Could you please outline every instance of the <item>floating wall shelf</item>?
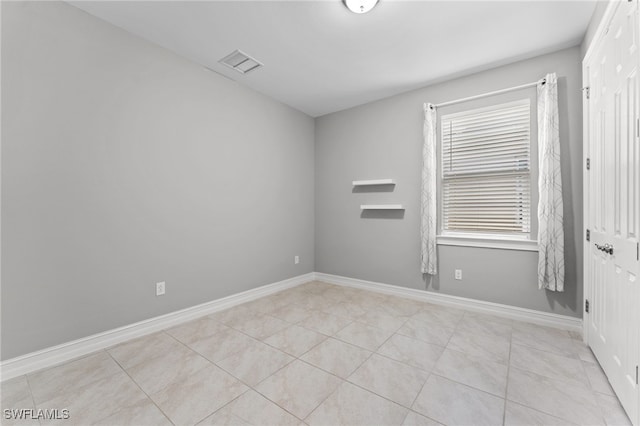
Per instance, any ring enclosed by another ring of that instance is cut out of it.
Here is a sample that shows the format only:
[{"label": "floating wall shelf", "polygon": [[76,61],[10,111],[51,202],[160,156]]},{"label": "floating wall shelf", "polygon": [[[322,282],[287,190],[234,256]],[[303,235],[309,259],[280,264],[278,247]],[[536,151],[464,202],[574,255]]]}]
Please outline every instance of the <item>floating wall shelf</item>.
[{"label": "floating wall shelf", "polygon": [[383,185],[395,185],[396,183],[394,179],[378,179],[376,180],[363,180],[353,181],[353,186],[362,186]]},{"label": "floating wall shelf", "polygon": [[363,210],[404,210],[404,207],[400,204],[385,204],[383,205],[362,205],[359,207]]}]

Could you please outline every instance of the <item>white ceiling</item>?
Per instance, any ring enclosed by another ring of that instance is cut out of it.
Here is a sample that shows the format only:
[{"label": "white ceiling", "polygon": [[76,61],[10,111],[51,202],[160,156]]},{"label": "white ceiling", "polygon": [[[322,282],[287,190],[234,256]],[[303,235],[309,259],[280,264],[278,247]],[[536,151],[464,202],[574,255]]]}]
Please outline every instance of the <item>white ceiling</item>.
[{"label": "white ceiling", "polygon": [[[579,44],[582,39],[595,6],[594,1],[481,1],[415,1],[381,0],[372,12],[362,15],[349,12],[340,0],[304,1],[104,1],[100,2],[72,1],[74,5],[96,16],[166,48],[315,117],[393,95],[439,81]],[[246,75],[242,75],[217,62],[235,49],[240,49],[263,63],[264,67]]]}]

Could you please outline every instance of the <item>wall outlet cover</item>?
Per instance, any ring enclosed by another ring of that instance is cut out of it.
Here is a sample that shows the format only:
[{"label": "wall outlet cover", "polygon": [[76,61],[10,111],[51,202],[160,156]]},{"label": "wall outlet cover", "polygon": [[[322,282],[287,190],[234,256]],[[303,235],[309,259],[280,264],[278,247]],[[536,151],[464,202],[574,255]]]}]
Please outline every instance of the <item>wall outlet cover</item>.
[{"label": "wall outlet cover", "polygon": [[158,282],[160,283],[156,283],[156,296],[160,296],[165,294],[165,282]]}]

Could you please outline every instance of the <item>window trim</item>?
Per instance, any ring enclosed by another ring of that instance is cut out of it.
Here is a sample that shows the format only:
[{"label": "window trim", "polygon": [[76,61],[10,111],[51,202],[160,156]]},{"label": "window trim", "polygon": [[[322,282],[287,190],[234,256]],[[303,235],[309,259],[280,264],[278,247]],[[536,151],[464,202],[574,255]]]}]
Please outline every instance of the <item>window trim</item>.
[{"label": "window trim", "polygon": [[[437,151],[439,168],[438,175],[438,197],[439,209],[437,245],[474,247],[513,250],[538,252],[537,236],[538,226],[536,214],[538,202],[537,180],[538,176],[538,158],[537,129],[536,125],[537,121],[536,96],[535,90],[523,89],[523,90],[482,100],[466,102],[455,107],[446,107],[446,111],[439,112],[437,129],[438,143]],[[531,187],[530,198],[530,212],[531,228],[529,233],[524,235],[469,233],[443,230],[444,203],[442,191],[443,186],[442,151],[442,118],[460,116],[472,111],[488,110],[505,104],[516,104],[521,102],[528,102],[530,106],[530,183]]]},{"label": "window trim", "polygon": [[437,236],[436,245],[487,248],[538,252],[538,241],[522,237],[497,236],[492,234],[475,234],[453,233],[444,233]]}]

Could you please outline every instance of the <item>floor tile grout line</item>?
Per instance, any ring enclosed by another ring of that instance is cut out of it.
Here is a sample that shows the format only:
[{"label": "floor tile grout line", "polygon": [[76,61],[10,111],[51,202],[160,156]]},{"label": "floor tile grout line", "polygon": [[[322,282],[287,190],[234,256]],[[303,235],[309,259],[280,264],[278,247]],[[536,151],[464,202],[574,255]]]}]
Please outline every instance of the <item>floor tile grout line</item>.
[{"label": "floor tile grout line", "polygon": [[[259,341],[262,341],[262,339],[266,339],[274,335],[288,327],[287,325],[283,328],[276,331],[265,336],[260,338],[252,335],[246,332],[246,331],[233,326],[227,325],[227,326],[252,338]],[[260,316],[269,316],[274,319],[290,324],[286,321],[278,319],[280,318],[273,317],[267,314],[264,314]],[[241,325],[246,323],[251,320],[256,318],[250,318],[245,321],[242,322]]]},{"label": "floor tile grout line", "polygon": [[[414,409],[416,402],[423,391],[427,383],[433,374],[431,371],[422,385],[419,391],[416,395],[409,409],[410,410],[415,412],[426,417],[431,418],[420,412]],[[436,420],[439,424],[440,422]]]},{"label": "floor tile grout line", "polygon": [[[281,349],[269,344],[262,340],[256,338],[247,334],[240,330],[234,329],[231,327],[234,330],[257,342],[265,345],[286,355],[295,359],[301,358],[286,352]],[[239,349],[225,358],[221,359],[216,362],[207,358],[208,361],[223,369],[224,371],[242,381],[240,378],[238,378],[216,363],[221,362],[238,354],[243,349]],[[315,345],[303,354],[303,355],[325,341],[331,336],[300,326],[301,327],[326,337],[324,339]],[[261,380],[259,383],[263,381],[280,370],[288,365],[294,361],[290,361],[284,366],[280,368],[273,373]],[[280,332],[284,330],[284,329],[277,332],[272,335],[265,338],[265,340]],[[288,328],[298,324],[290,324]],[[252,386],[244,382],[241,382],[248,386]],[[203,354],[199,354],[202,356],[206,358]],[[193,350],[197,352],[194,348]]]},{"label": "floor tile grout line", "polygon": [[355,322],[356,321],[350,321],[350,322],[343,327],[342,327],[335,332],[333,334],[329,335],[317,330],[301,325],[300,326],[309,330],[314,331],[318,333],[323,334],[326,336],[333,337],[335,338],[335,335],[341,331]]},{"label": "floor tile grout line", "polygon": [[[41,369],[33,373],[25,374],[33,402],[34,402],[34,407],[36,408],[58,397],[54,396],[46,400],[36,403],[35,396],[33,392],[31,381],[28,376],[42,372],[59,368],[63,366],[77,362],[90,357],[104,353],[108,358],[113,359],[106,349],[100,349],[66,362],[61,363],[51,367]],[[90,381],[81,385],[74,385],[67,391],[73,393],[77,393],[78,391],[96,383],[111,377],[119,373],[120,372],[114,372]],[[115,364],[121,368],[117,363]]]},{"label": "floor tile grout line", "polygon": [[452,335],[454,334],[454,330],[451,330],[451,335],[448,336],[447,339],[446,343],[431,341],[422,338],[418,338],[400,331],[404,326],[398,330],[394,333],[401,336],[409,338],[425,343],[432,345],[443,346],[441,347],[446,347],[451,339]]},{"label": "floor tile grout line", "polygon": [[524,342],[515,342],[513,344],[527,348],[536,350],[542,352],[548,353],[553,355],[560,356],[571,359],[576,360],[582,361],[577,353],[576,355],[575,353],[575,357],[573,358],[569,356],[565,353],[561,353],[549,350],[542,349],[541,350],[539,346],[537,347],[530,345],[529,345]]},{"label": "floor tile grout line", "polygon": [[[204,356],[192,348],[187,344],[181,341],[165,331],[164,332],[165,334],[176,341],[178,343],[183,346],[188,350],[203,358],[205,360],[211,364],[217,367],[218,367],[215,363]],[[192,375],[208,367],[206,366],[205,366],[189,374],[190,375]],[[159,356],[160,357],[155,357],[157,358],[161,357]]]},{"label": "floor tile grout line", "polygon": [[[376,351],[373,351],[373,353],[381,357],[383,357],[392,361],[398,362],[415,369],[426,372],[431,374],[433,372],[434,368],[426,369],[413,365],[401,360],[396,359],[384,354],[380,353]],[[442,349],[443,349],[440,355],[438,355],[438,359],[438,361],[444,352],[445,348],[438,345],[431,344],[434,346],[438,346]],[[437,360],[433,362],[433,366],[435,367]],[[406,336],[399,335],[399,336],[406,337]],[[382,346],[382,345],[378,348],[379,350]]]},{"label": "floor tile grout line", "polygon": [[[269,343],[265,342],[267,341],[262,341],[262,343],[276,350],[280,351],[289,356],[293,357],[297,359],[299,358],[328,339],[329,337],[327,335],[310,330],[305,328],[305,330],[316,333],[323,337],[323,339],[322,340],[318,342],[313,344],[313,346],[308,349],[302,354],[298,356],[290,353]],[[275,334],[267,338],[268,339],[272,337],[276,335]],[[303,328],[305,327],[300,327]],[[285,330],[280,330],[283,331]]]},{"label": "floor tile grout line", "polygon": [[[164,329],[159,331],[159,333],[163,333],[170,338],[174,340],[179,344],[183,346],[188,350],[196,354],[204,359],[212,365],[220,369],[247,387],[247,389],[234,399],[236,399],[246,392],[252,387],[250,386],[206,357],[194,349],[190,347],[187,343],[183,342],[174,336],[169,333]],[[109,354],[114,360],[136,384],[163,414],[168,418],[171,423],[175,425],[169,417],[155,402],[151,396],[147,394],[135,380],[129,375],[128,371],[121,366],[115,358]],[[177,382],[183,381],[189,376],[196,373],[202,371],[209,366],[205,366],[186,376],[182,376],[178,378]],[[197,422],[196,424],[202,421],[217,411],[217,410],[209,413]],[[209,338],[221,332],[218,332],[204,338]],[[163,355],[159,355],[158,357],[154,357],[153,359],[156,359]],[[253,339],[250,335],[249,337]]]},{"label": "floor tile grout line", "polygon": [[[330,372],[324,370],[318,367],[311,364],[304,360],[299,358],[294,359],[268,376],[263,379],[254,386],[251,386],[252,389],[272,402],[284,410],[290,413],[287,409],[271,399],[266,395],[262,394],[257,388],[263,382],[275,375],[289,366],[296,361],[299,361],[313,368],[314,368],[338,378],[342,382],[344,382],[344,379]],[[291,414],[299,420],[303,421],[305,420],[292,413]],[[324,400],[319,404],[320,406]]]},{"label": "floor tile grout line", "polygon": [[592,394],[598,394],[608,396],[616,396],[596,391],[592,389],[590,383],[581,382],[575,379],[568,378],[564,377],[559,378],[557,377],[549,377],[548,375],[542,374],[536,371],[531,370],[525,366],[514,365],[510,365],[510,368],[514,368],[521,371],[541,377],[544,379],[552,381],[557,383],[558,382],[575,387],[584,387],[586,391],[590,392]]},{"label": "floor tile grout line", "polygon": [[[441,354],[436,361],[427,379],[414,399],[410,409],[414,411],[412,407],[414,406],[420,394],[423,390],[431,376],[435,376],[440,377],[453,382],[467,387],[471,389],[479,391],[495,397],[501,398],[506,402],[506,389],[505,392],[505,397],[501,397],[491,393],[467,384],[459,382],[450,378],[441,375],[434,372],[437,365],[444,355],[447,350],[457,351],[455,352],[461,353],[467,356],[473,356],[467,353],[455,350],[448,347],[451,340],[453,336],[458,329],[459,325],[463,318],[461,317],[457,322],[453,329],[453,331],[449,337],[447,342],[443,349]],[[504,420],[504,408],[503,410],[503,422]],[[483,359],[483,357],[477,357]],[[466,311],[464,315],[466,315]]]},{"label": "floor tile grout line", "polygon": [[[38,406],[36,405],[35,398],[33,394],[33,392],[31,384],[29,380],[28,374],[25,374],[24,376],[26,381],[29,392],[29,395],[33,404],[34,409],[38,409]],[[41,422],[39,418],[37,420],[39,425],[41,425]]]},{"label": "floor tile grout line", "polygon": [[[580,364],[583,372],[588,384],[589,389],[593,395],[596,402],[596,404],[599,409],[601,415],[601,419],[606,426],[606,420],[604,411],[598,400],[597,394],[606,395],[608,394],[601,393],[595,390],[591,379],[588,374],[586,369],[585,362],[579,359]],[[602,368],[596,358],[596,365],[598,369],[602,370]],[[607,383],[610,387],[610,385],[607,377]],[[604,371],[601,372],[604,374]]]},{"label": "floor tile grout line", "polygon": [[[18,377],[25,376],[29,384],[29,390],[31,393],[32,398],[34,402],[34,407],[38,408],[37,407],[35,401],[35,397],[32,391],[28,376],[32,376],[46,371],[55,369],[96,355],[102,352],[108,352],[107,348],[99,349],[94,351],[71,359],[66,361],[61,362],[57,364],[39,369],[32,372],[26,373],[9,380],[12,380]],[[83,387],[87,385],[96,382],[102,379],[98,379],[93,381],[89,382],[79,387]]]},{"label": "floor tile grout line", "polygon": [[[112,354],[106,351],[108,355],[121,369],[140,390],[148,399],[162,413],[172,425],[176,425],[173,421],[155,401],[153,398],[144,391],[140,385],[118,361],[118,360],[114,358]],[[113,411],[110,415],[98,420],[99,421],[103,420],[127,408],[126,407],[119,410]]]},{"label": "floor tile grout line", "polygon": [[[345,379],[339,378],[340,379],[340,383],[324,398],[301,420],[305,423],[307,423],[306,421],[318,408],[324,404],[324,402],[328,400],[332,395],[336,393],[339,388],[345,383]],[[331,374],[333,373],[329,373],[327,374]]]},{"label": "floor tile grout line", "polygon": [[[362,349],[372,352],[376,352],[388,339],[388,338],[381,344],[374,349],[367,348],[363,346],[361,346],[355,343],[347,341],[335,335],[334,339],[341,341],[341,342],[350,344],[359,348]],[[389,338],[394,335],[396,334],[392,332],[392,334]]]},{"label": "floor tile grout line", "polygon": [[[286,355],[294,358],[295,359],[288,362],[280,368],[275,371],[255,384],[255,386],[257,386],[261,383],[266,380],[270,377],[276,374],[280,371],[288,366],[297,359],[301,358],[290,355],[278,348],[276,348],[261,340],[249,335],[243,331],[235,328],[232,326],[225,324],[225,325],[238,332],[243,334],[248,337],[257,342],[262,343],[272,348],[281,352]],[[218,363],[207,358],[203,355],[199,353],[194,349],[190,348],[192,350],[204,357],[210,362],[217,366],[219,368],[220,368],[228,374],[229,374],[245,385],[259,393],[255,388],[255,387],[245,382],[241,379],[234,375],[229,371],[228,371],[218,364]],[[239,350],[219,361],[217,362],[220,362],[233,356],[237,355],[237,353],[241,350]],[[309,329],[305,327],[302,328],[304,328],[317,333],[322,334],[328,338],[333,336],[328,336],[324,334],[314,330]],[[313,347],[317,346],[328,339],[325,338],[322,342],[320,342],[316,345]],[[353,322],[353,321],[343,327],[343,328],[347,327],[347,326]],[[334,316],[336,316],[328,313],[326,313],[325,314]],[[272,336],[268,336],[264,338],[267,339]],[[298,324],[294,324],[288,323],[292,325],[296,325]],[[279,407],[285,409],[286,412],[286,409],[283,407]],[[277,332],[272,335],[279,333]],[[313,349],[312,347],[309,351]],[[313,366],[313,367],[318,368],[318,367]],[[277,403],[276,404],[276,405],[280,406]],[[297,419],[298,417],[294,415]],[[214,335],[216,334],[218,333],[214,333]],[[273,402],[275,403],[275,401],[271,401]],[[265,396],[266,398],[266,395],[262,395]]]},{"label": "floor tile grout line", "polygon": [[[215,362],[213,362],[214,365],[233,377],[241,383],[246,386],[255,390],[254,386],[258,386],[261,383],[275,374],[288,366],[296,360],[296,358],[290,356],[288,357],[293,359],[287,361],[286,363],[269,374],[265,377],[261,379],[254,385],[249,384],[242,379],[238,377],[230,371],[229,371],[222,366]],[[235,355],[235,354],[218,361],[221,362]]]},{"label": "floor tile grout line", "polygon": [[409,408],[411,410],[412,410],[418,398],[422,392],[425,386],[429,379],[433,374],[432,372],[429,372],[426,379],[420,388],[420,389],[414,398]]},{"label": "floor tile grout line", "polygon": [[[413,404],[408,407],[403,405],[384,396],[379,394],[374,391],[363,386],[357,383],[350,381],[349,378],[363,365],[370,359],[375,355],[377,355],[385,358],[402,364],[409,367],[422,371],[427,372],[428,375],[425,381],[425,384],[428,379],[433,373],[429,371],[418,368],[397,360],[390,358],[375,351],[371,351],[371,354],[348,376],[344,379],[330,372],[327,372],[341,379],[342,381],[358,387],[363,390],[373,394],[410,411],[415,411],[410,408]],[[384,345],[394,335],[392,335],[382,344],[380,345],[378,349]],[[422,390],[422,387],[424,387],[424,382],[420,391],[416,396],[417,397]],[[302,360],[300,361],[307,362]],[[325,400],[329,398],[327,397]]]},{"label": "floor tile grout line", "polygon": [[[448,350],[464,353],[468,356],[478,358],[490,362],[506,365],[508,359],[506,358],[503,360],[502,358],[498,359],[501,354],[488,352],[487,348],[481,347],[479,351],[474,348],[469,349],[468,347],[460,348],[451,346],[452,340],[446,346],[447,351]],[[503,342],[508,345],[507,341]]]},{"label": "floor tile grout line", "polygon": [[251,388],[249,387],[246,389],[240,394],[239,395],[228,402],[221,407],[207,414],[199,420],[192,424],[195,426],[207,419],[209,417],[221,410],[225,407],[236,401],[241,397],[251,390]]},{"label": "floor tile grout line", "polygon": [[459,322],[454,325],[452,333],[450,334],[446,344],[445,345],[445,349],[448,348],[449,345],[453,337],[458,329],[459,323],[460,321],[457,321]]},{"label": "floor tile grout line", "polygon": [[475,358],[478,362],[498,364],[503,366],[508,367],[508,359],[506,362],[502,362],[495,360],[489,359],[489,357],[482,356],[466,352],[462,350],[457,348],[453,348],[445,347],[445,351],[449,351],[471,358]]},{"label": "floor tile grout line", "polygon": [[[372,394],[381,398],[385,400],[406,410],[408,410],[412,411],[411,408],[392,400],[385,396],[381,395],[370,389],[368,389],[359,384],[350,381],[346,379],[343,379],[343,383],[340,384],[347,383],[354,386],[359,388],[362,390]],[[326,401],[327,397],[322,402],[319,406]]]},{"label": "floor tile grout line", "polygon": [[[397,334],[399,336],[442,348],[444,350],[446,347],[435,343],[425,342],[419,339],[416,339],[410,336],[405,336],[397,332],[402,326],[395,331],[396,332],[391,332],[390,336],[374,350],[360,346],[351,342],[345,341],[336,335],[345,328],[357,321],[353,321],[344,327],[340,330],[336,331],[333,335],[328,337],[349,345],[354,346],[360,349],[365,350],[371,353],[368,358],[359,365],[358,368],[371,357],[374,353],[378,355],[386,358],[393,361],[402,363],[412,368],[418,369],[422,371],[427,371],[420,367],[408,364],[406,362],[398,360],[377,352],[390,339]],[[389,331],[375,326],[370,324],[364,324],[383,331]],[[402,325],[406,324],[412,317],[408,317]]]},{"label": "floor tile grout line", "polygon": [[[483,330],[465,330],[460,328],[461,319],[457,323],[455,327],[454,333],[467,334],[481,335],[487,337],[501,339],[505,339],[505,336],[493,333]],[[511,337],[513,329],[514,328],[510,327],[509,336],[508,340],[511,341]]]},{"label": "floor tile grout line", "polygon": [[541,410],[527,405],[520,402],[515,401],[508,399],[507,402],[517,405],[547,416],[551,417],[560,421],[564,423],[569,422],[569,421],[558,416]]},{"label": "floor tile grout line", "polygon": [[182,340],[181,340],[169,331],[175,328],[186,326],[193,322],[200,321],[204,319],[207,319],[214,322],[216,324],[221,326],[226,329],[214,331],[213,333],[202,336],[198,336],[200,337],[192,343],[194,343],[198,341],[207,339],[215,335],[226,331],[232,328],[219,321],[212,318],[208,315],[186,322],[181,324],[177,326],[167,328],[160,330],[160,331],[165,333],[181,343],[188,346],[191,344],[187,342]]},{"label": "floor tile grout line", "polygon": [[439,377],[447,380],[475,391],[481,392],[487,395],[497,398],[501,399],[506,400],[506,395],[504,396],[497,395],[495,394],[468,384],[464,383],[458,381],[434,372],[431,372],[431,375]]},{"label": "floor tile grout line", "polygon": [[[508,379],[508,375],[511,368],[510,358],[511,354],[511,346],[513,334],[513,323],[511,326],[511,330],[509,338],[509,354],[507,362],[507,386],[505,389],[505,395],[504,399],[505,403],[505,407],[506,407],[506,403],[508,399],[506,396],[507,395]],[[454,334],[458,328],[460,321],[459,319],[454,330]],[[488,392],[478,389],[479,391],[495,396],[497,395],[493,394],[492,394]],[[449,341],[447,342],[447,346],[450,341],[452,336],[453,336],[453,332],[452,334],[449,338]],[[462,384],[462,385],[473,388],[473,389],[477,389],[473,387],[468,385]],[[469,311],[465,311],[465,314],[469,313],[467,312]],[[503,415],[503,422],[504,420],[504,413]],[[399,334],[397,332],[393,334]],[[410,338],[412,338],[409,336],[405,336]],[[523,346],[528,347],[528,346],[523,345]],[[372,356],[371,354],[369,358]],[[415,339],[418,340],[420,339]],[[425,342],[428,343],[430,342]],[[554,352],[549,352],[552,353]],[[447,379],[450,380],[452,379]],[[556,416],[551,416],[554,417]]]},{"label": "floor tile grout line", "polygon": [[[254,391],[272,403],[286,412],[290,414],[297,419],[301,421],[305,420],[303,419],[302,419],[298,416],[279,404],[278,402],[274,401],[266,395],[261,392],[255,387],[251,387],[250,389]],[[290,363],[280,369],[257,384],[255,385],[257,386],[265,380],[275,374],[279,371],[287,367]]]},{"label": "floor tile grout line", "polygon": [[[270,345],[259,339],[244,332],[244,331],[228,326],[228,327],[234,331],[244,335],[244,336],[249,338],[254,341],[263,344],[279,351],[286,355],[291,356],[283,351]],[[188,346],[192,350],[198,353],[209,361],[217,365],[217,363],[227,359],[237,354],[243,350],[239,349],[231,354],[222,359],[221,359],[216,362],[207,358],[202,354],[201,354],[194,349]],[[267,339],[272,336],[278,333],[279,331],[265,338],[263,339]],[[215,333],[215,334],[205,338],[208,339],[220,333]],[[193,343],[201,341],[205,339],[201,339]]]},{"label": "floor tile grout line", "polygon": [[[153,336],[162,334],[175,341],[182,345],[185,344],[167,332],[165,328],[151,333],[125,341],[118,344],[105,349],[104,350],[122,369],[126,371],[126,370],[115,357],[111,354],[111,350],[118,347],[123,346],[136,341],[141,341],[150,337]],[[150,361],[162,357],[165,353],[161,353],[139,362],[128,367],[130,369],[137,366],[142,363]]]},{"label": "floor tile grout line", "polygon": [[[375,351],[371,351],[368,357],[361,363],[354,370],[350,375],[345,378],[340,377],[333,373],[328,371],[325,373],[332,375],[340,380],[340,384],[328,395],[317,405],[315,406],[303,420],[303,421],[310,417],[312,413],[334,394],[338,389],[340,387],[346,382],[350,383],[376,395],[390,401],[389,399],[361,387],[348,381],[348,377],[352,375],[366,362],[372,357]],[[298,359],[302,362],[312,367],[320,369],[321,371],[325,371],[305,361],[306,360]],[[378,347],[380,347],[392,337],[390,336]],[[403,406],[392,401],[391,402],[402,407]]]},{"label": "floor tile grout line", "polygon": [[502,363],[497,361],[491,360],[485,357],[475,355],[456,349],[445,347],[445,348],[442,354],[438,359],[438,361],[434,364],[434,368],[432,372],[435,375],[460,384],[467,386],[492,395],[505,399],[506,397],[506,384],[505,387],[505,391],[504,395],[498,395],[489,391],[482,389],[470,384],[461,382],[453,378],[447,377],[442,374],[435,371],[438,363],[443,356],[446,351],[455,352],[464,356],[472,358],[477,358],[479,363],[480,362],[498,364],[503,366],[507,368],[507,381],[508,379],[508,371],[509,365],[507,360],[507,363]]},{"label": "floor tile grout line", "polygon": [[537,347],[535,347],[519,342],[512,342],[512,345],[514,345],[529,349],[533,349],[533,350],[546,353],[557,356],[576,361],[584,362],[584,361],[580,359],[579,355],[575,354],[577,355],[574,357],[569,356],[565,353],[561,353],[548,350],[541,349]]},{"label": "floor tile grout line", "polygon": [[[527,365],[513,365],[513,367],[531,373],[544,377],[551,380],[558,381],[564,381],[569,384],[576,385],[581,385],[587,387],[587,389],[593,392],[598,392],[593,389],[587,374],[584,369],[583,362],[578,359],[563,357],[568,360],[573,361],[580,363],[581,367],[582,376],[583,380],[573,378],[566,376],[559,377],[546,374],[539,371],[536,371]],[[521,345],[515,344],[516,346],[520,346],[527,349],[531,349],[529,347]]]},{"label": "floor tile grout line", "polygon": [[[558,418],[566,422],[571,422],[572,420],[563,419],[552,413],[543,410],[538,408],[532,407],[519,401],[510,399],[507,394],[506,401],[514,403],[525,407],[552,417]],[[536,373],[530,372],[521,368],[513,366],[514,369],[519,370],[536,375],[540,376],[546,379],[563,382],[561,380],[551,379],[545,376],[542,376]],[[602,414],[602,411],[596,400],[596,403]],[[606,422],[602,424],[603,426]]]},{"label": "floor tile grout line", "polygon": [[[292,355],[288,355],[293,356],[297,359],[300,359],[309,352],[311,351],[332,337],[330,336],[317,332],[315,333],[319,334],[324,337],[322,340],[315,344],[311,347],[301,354],[297,356]],[[314,330],[309,330],[305,328],[305,330],[312,331]],[[282,350],[278,348],[274,348],[282,351]]]},{"label": "floor tile grout line", "polygon": [[[301,358],[303,356],[308,352],[313,349],[313,348],[303,354],[302,355],[276,371],[255,385],[257,387],[261,383],[273,376],[288,366],[296,360],[306,364],[311,367],[319,370],[335,377],[340,380],[340,384],[325,398],[315,407],[313,408],[305,418],[300,420],[303,421],[307,418],[335,392],[346,380],[346,379],[339,376],[329,371],[323,369],[312,364]],[[252,388],[257,392],[277,405],[281,408],[288,412],[285,407],[280,406],[277,402],[272,400],[266,395],[264,395],[257,390],[258,389]],[[373,355],[374,351],[368,351],[372,353],[370,353],[366,360],[365,360],[356,367],[356,370]],[[333,338],[336,340],[343,342],[334,336],[327,336],[327,338],[315,346],[317,346],[324,342],[329,338]],[[345,343],[350,344],[361,349],[359,346],[351,344],[352,343],[342,342]],[[299,417],[294,415],[296,418],[300,419]],[[342,330],[342,329],[336,332],[336,333]],[[342,328],[346,328],[346,326]]]},{"label": "floor tile grout line", "polygon": [[350,381],[349,378],[355,374],[359,369],[375,355],[381,356],[388,359],[419,370],[426,371],[412,366],[397,360],[394,360],[378,353],[377,350],[386,344],[396,333],[394,333],[386,339],[375,351],[371,351],[371,354],[361,363],[345,378],[343,380],[362,389],[372,393],[380,397],[390,401],[404,408],[410,409],[410,407],[406,407],[401,404],[391,400],[388,398],[373,391],[374,390],[367,389],[360,385],[356,383]]},{"label": "floor tile grout line", "polygon": [[240,398],[253,389],[249,388],[248,387],[245,391],[222,406],[211,413],[208,414],[204,417],[198,421],[194,423],[194,426],[197,426],[209,417],[217,413],[230,405],[235,402]]},{"label": "floor tile grout line", "polygon": [[[329,337],[322,342],[318,346],[323,343],[330,339],[336,340],[338,342],[352,346],[360,350],[363,350],[370,353],[368,357],[361,363],[356,366],[354,371],[358,369],[364,362],[369,359],[374,352],[367,349],[364,349],[356,345],[350,343],[344,342],[332,336],[327,336]],[[339,376],[334,373],[319,366],[315,365],[303,358],[309,352],[314,349],[312,348],[299,357],[298,359],[303,362],[311,366],[319,369],[335,376],[343,380],[347,379]],[[353,372],[349,373],[352,374]]]},{"label": "floor tile grout line", "polygon": [[[435,419],[417,411],[411,408],[408,411],[407,416],[411,413],[413,413],[422,417],[424,417],[432,421],[441,425],[445,426],[444,424],[440,422]],[[405,419],[406,421],[406,416]]]},{"label": "floor tile grout line", "polygon": [[[607,385],[613,390],[604,370],[601,365],[597,359],[595,363],[591,363],[580,359],[580,363],[582,367],[583,371],[590,389],[595,393],[599,394],[604,395],[612,396],[611,394],[600,392],[594,388],[592,380],[587,372],[587,364],[590,366],[595,366],[604,377],[607,381]],[[616,396],[614,391],[613,396]],[[595,359],[595,354],[594,357]]]},{"label": "floor tile grout line", "polygon": [[511,368],[511,355],[513,344],[513,334],[511,333],[509,341],[510,341],[509,349],[509,353],[507,361],[507,374],[505,386],[504,402],[503,409],[503,420],[502,424],[505,425],[506,421],[506,414],[508,397],[509,385],[509,376]]}]

